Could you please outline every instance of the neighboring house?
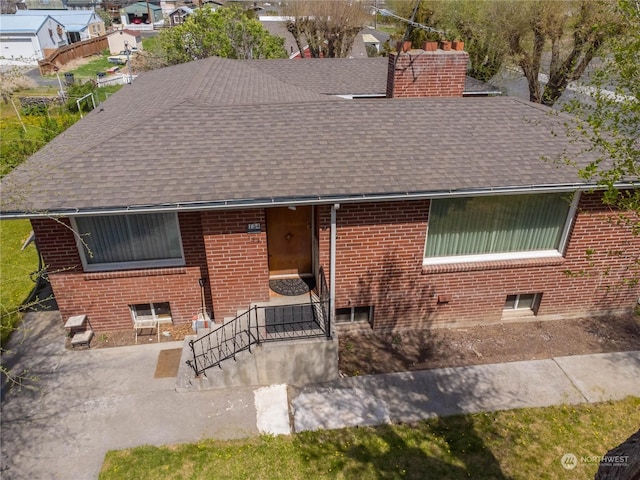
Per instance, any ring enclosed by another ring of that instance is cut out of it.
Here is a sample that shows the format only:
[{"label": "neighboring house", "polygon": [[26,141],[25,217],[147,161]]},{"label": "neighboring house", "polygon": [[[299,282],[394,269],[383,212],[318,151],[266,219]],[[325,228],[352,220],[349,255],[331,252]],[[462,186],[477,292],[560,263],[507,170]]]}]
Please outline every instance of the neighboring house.
[{"label": "neighboring house", "polygon": [[23,17],[49,16],[61,24],[65,30],[67,38],[69,44],[105,35],[106,33],[104,22],[96,12],[92,10],[18,10],[15,15]]},{"label": "neighboring house", "polygon": [[100,8],[104,4],[101,2],[96,2],[96,0],[65,0],[65,3],[67,10],[93,10],[96,8]]},{"label": "neighboring house", "polygon": [[0,15],[0,58],[25,62],[29,64],[35,64],[46,56],[60,47],[68,44],[66,30],[60,22],[47,15],[25,16],[10,14],[8,15]]},{"label": "neighboring house", "polygon": [[121,23],[130,29],[142,27],[146,25],[150,26],[151,24],[161,26],[164,24],[164,19],[162,9],[160,6],[144,2],[137,2],[132,4],[131,4],[120,10]]},{"label": "neighboring house", "polygon": [[375,36],[370,33],[362,33],[362,39],[364,44],[367,49],[372,49],[377,54],[379,54],[381,50],[381,43]]},{"label": "neighboring house", "polygon": [[142,50],[143,48],[141,32],[129,30],[118,30],[108,34],[107,36],[110,54],[117,54],[127,48]]},{"label": "neighboring house", "polygon": [[169,22],[171,26],[181,25],[189,15],[193,14],[193,9],[185,6],[181,6],[168,13]]},{"label": "neighboring house", "polygon": [[193,3],[197,6],[202,6],[206,5],[208,6],[214,11],[224,5],[225,1],[223,0],[203,0],[201,1],[199,0]]},{"label": "neighboring house", "polygon": [[[547,107],[508,97],[463,98],[467,53],[414,50],[389,58],[382,88],[378,61],[339,59],[288,61],[242,61],[212,58],[147,72],[51,142],[2,180],[2,218],[29,218],[63,319],[87,313],[95,330],[131,329],[134,319],[145,316],[179,324],[190,323],[204,305],[219,325],[255,304],[284,300],[271,290],[282,281],[313,280],[329,298],[331,320],[377,330],[471,325],[629,313],[636,307],[640,286],[626,281],[629,263],[640,254],[639,239],[613,220],[598,191],[578,177],[574,166],[542,160],[566,153],[580,165],[591,157],[561,133],[568,118],[552,115]],[[355,99],[359,96],[377,96],[384,87],[388,98]]]},{"label": "neighboring house", "polygon": [[51,9],[60,10],[65,10],[66,8],[64,0],[24,0],[24,4],[28,10],[53,10]]},{"label": "neighboring house", "polygon": [[121,24],[121,10],[130,3],[126,0],[105,0],[101,2],[101,6],[104,11],[108,13],[112,20],[116,24]]}]

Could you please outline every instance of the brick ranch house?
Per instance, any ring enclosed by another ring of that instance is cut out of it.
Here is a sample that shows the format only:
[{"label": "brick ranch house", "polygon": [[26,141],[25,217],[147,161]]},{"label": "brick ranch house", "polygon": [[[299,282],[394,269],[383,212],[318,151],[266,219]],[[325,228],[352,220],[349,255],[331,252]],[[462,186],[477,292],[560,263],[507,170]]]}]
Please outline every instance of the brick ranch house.
[{"label": "brick ranch house", "polygon": [[86,313],[95,331],[130,329],[137,314],[155,315],[175,324],[190,323],[203,302],[219,325],[256,303],[271,301],[270,279],[311,276],[318,279],[321,268],[327,276],[332,322],[382,330],[444,325],[457,326],[632,312],[640,293],[638,285],[623,285],[630,263],[640,252],[639,240],[613,221],[598,192],[578,178],[575,168],[551,160],[566,150],[579,163],[589,159],[561,133],[567,118],[551,115],[546,107],[509,97],[465,98],[465,52],[411,50],[388,59],[283,61],[246,61],[212,58],[144,73],[2,180],[2,217],[30,219],[63,318]]}]

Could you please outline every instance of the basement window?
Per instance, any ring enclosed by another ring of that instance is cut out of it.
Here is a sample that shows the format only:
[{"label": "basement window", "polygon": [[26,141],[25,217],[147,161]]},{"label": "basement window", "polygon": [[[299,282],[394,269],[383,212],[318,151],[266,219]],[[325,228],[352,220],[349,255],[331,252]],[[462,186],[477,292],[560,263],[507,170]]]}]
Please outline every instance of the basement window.
[{"label": "basement window", "polygon": [[516,294],[507,296],[504,307],[505,312],[515,311],[520,312],[532,312],[536,314],[539,306],[542,293],[529,293],[527,294]]},{"label": "basement window", "polygon": [[373,316],[373,306],[362,306],[360,307],[352,307],[337,309],[336,310],[335,320],[337,324],[360,323],[371,323]]},{"label": "basement window", "polygon": [[172,318],[171,311],[169,302],[162,302],[158,303],[150,303],[129,305],[134,324],[145,321],[156,321],[160,323],[172,323]]}]

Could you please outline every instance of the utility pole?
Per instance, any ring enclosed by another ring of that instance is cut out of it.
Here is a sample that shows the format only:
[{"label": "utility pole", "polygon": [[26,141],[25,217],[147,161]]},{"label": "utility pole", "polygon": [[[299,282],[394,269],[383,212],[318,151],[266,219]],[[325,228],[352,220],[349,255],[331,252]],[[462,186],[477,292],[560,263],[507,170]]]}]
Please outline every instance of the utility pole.
[{"label": "utility pole", "polygon": [[378,11],[377,4],[377,0],[374,0],[374,29],[377,30],[377,19]]},{"label": "utility pole", "polygon": [[153,24],[154,24],[154,20],[151,16],[150,5],[149,7],[149,2],[150,1],[146,0],[146,5],[148,18],[148,22],[151,24],[152,30],[154,29]]},{"label": "utility pole", "polygon": [[129,77],[129,85],[132,85],[133,78],[132,77],[132,72],[130,60],[130,55],[131,51],[129,45],[127,41],[125,41],[124,45],[127,58],[127,66]]},{"label": "utility pole", "polygon": [[64,98],[65,96],[65,91],[62,84],[59,74],[59,68],[56,66],[54,66],[54,70],[56,74],[58,82],[60,89],[58,93],[60,97]]}]

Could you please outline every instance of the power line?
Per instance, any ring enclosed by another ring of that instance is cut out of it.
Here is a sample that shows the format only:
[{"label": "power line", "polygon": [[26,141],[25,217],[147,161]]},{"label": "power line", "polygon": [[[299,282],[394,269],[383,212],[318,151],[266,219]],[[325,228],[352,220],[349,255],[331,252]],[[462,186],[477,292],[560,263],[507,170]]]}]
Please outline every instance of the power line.
[{"label": "power line", "polygon": [[[389,10],[376,7],[370,7],[375,11],[381,15],[390,17],[406,22],[409,26],[411,28],[417,28],[436,33],[443,35],[445,34],[445,32],[425,25],[414,21],[421,0],[417,0],[416,4],[412,13],[411,19],[407,19],[399,16]],[[410,34],[410,29],[406,30]],[[409,37],[405,34],[405,39]]]}]

